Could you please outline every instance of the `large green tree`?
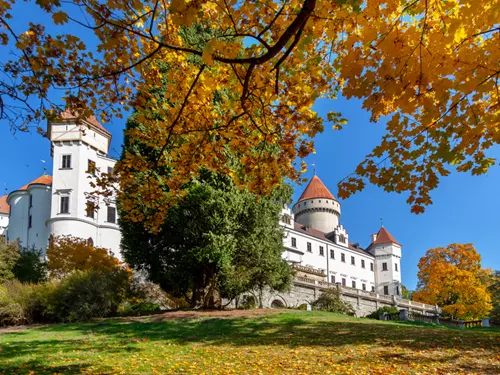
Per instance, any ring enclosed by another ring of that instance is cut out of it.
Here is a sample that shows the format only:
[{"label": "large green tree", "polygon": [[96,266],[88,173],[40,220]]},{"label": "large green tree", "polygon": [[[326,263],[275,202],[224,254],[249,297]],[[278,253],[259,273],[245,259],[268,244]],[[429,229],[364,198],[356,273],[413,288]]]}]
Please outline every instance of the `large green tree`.
[{"label": "large green tree", "polygon": [[282,291],[289,287],[291,280],[291,271],[285,261],[281,258],[283,231],[279,224],[279,218],[284,202],[290,199],[290,190],[287,186],[278,188],[271,197],[259,197],[247,191],[238,188],[229,176],[203,170],[199,177],[191,181],[185,188],[186,195],[174,206],[169,209],[166,219],[158,232],[151,235],[140,223],[121,220],[123,235],[122,245],[124,258],[131,266],[147,270],[151,280],[160,284],[163,289],[175,296],[185,297],[193,307],[215,307],[220,296],[231,299],[246,291],[257,289],[260,296],[265,288]]}]

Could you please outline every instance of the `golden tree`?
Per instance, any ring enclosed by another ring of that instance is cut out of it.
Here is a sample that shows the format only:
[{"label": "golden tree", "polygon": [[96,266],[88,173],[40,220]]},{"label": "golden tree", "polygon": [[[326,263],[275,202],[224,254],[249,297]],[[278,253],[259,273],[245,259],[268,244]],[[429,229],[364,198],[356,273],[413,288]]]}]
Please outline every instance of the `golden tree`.
[{"label": "golden tree", "polygon": [[123,267],[121,262],[110,254],[107,249],[103,248],[94,247],[91,241],[72,236],[56,236],[51,238],[47,250],[48,268],[52,276],[61,277],[75,270],[91,270],[112,271],[120,269]]},{"label": "golden tree", "polygon": [[[138,117],[145,130],[132,134],[138,141],[155,149],[157,157],[152,160],[141,155],[128,155],[118,167],[124,204],[142,209],[131,210],[130,219],[141,221],[146,214],[153,229],[159,225],[171,201],[175,200],[190,177],[197,174],[201,165],[213,170],[232,174],[236,182],[265,194],[284,177],[298,180],[306,165],[295,162],[314,151],[313,137],[323,129],[323,121],[311,107],[318,97],[333,97],[339,92],[347,98],[360,98],[374,122],[385,116],[390,117],[383,140],[350,175],[338,184],[341,199],[363,188],[367,182],[382,186],[388,191],[407,192],[412,211],[418,213],[432,203],[429,193],[452,168],[477,174],[485,173],[495,161],[486,154],[487,149],[500,142],[499,114],[500,35],[499,18],[500,1],[434,0],[283,0],[276,1],[190,0],[39,0],[35,1],[61,29],[61,34],[48,33],[43,25],[31,23],[28,30],[16,32],[11,23],[11,8],[15,0],[0,0],[0,44],[20,50],[18,57],[3,64],[3,70],[10,77],[0,85],[0,115],[21,130],[36,120],[56,117],[62,109],[48,99],[51,88],[65,88],[65,106],[84,117],[98,110],[103,121],[123,110],[147,111]],[[210,34],[199,43],[191,43],[179,34],[195,24]],[[332,112],[327,116],[334,128],[341,128],[345,122],[340,113]],[[166,81],[174,88],[161,97],[154,94],[154,89]],[[131,177],[137,169],[145,172],[141,181]],[[169,170],[168,179],[161,178],[157,170]],[[90,33],[96,37],[90,42],[79,37]],[[238,158],[239,163],[228,163],[228,155]],[[41,102],[32,106],[31,98],[36,98]]]},{"label": "golden tree", "polygon": [[418,276],[419,280],[418,289],[413,295],[413,300],[441,306],[445,315],[460,319],[477,319],[487,316],[492,308],[490,295],[482,279],[487,271],[481,268],[481,258],[472,244],[452,244],[444,248],[434,248],[427,251],[425,256],[421,258],[418,265],[419,269]]}]

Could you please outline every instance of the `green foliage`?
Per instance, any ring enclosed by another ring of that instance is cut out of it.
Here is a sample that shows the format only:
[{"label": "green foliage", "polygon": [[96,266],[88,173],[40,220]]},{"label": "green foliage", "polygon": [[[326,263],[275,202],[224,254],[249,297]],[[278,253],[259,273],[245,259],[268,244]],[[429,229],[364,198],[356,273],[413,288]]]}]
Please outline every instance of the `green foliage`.
[{"label": "green foliage", "polygon": [[19,257],[12,271],[16,279],[24,283],[39,283],[47,280],[48,276],[47,262],[44,260],[42,251],[33,247],[31,248],[19,248]]},{"label": "green foliage", "polygon": [[214,307],[220,297],[233,298],[240,294],[250,290],[257,289],[261,291],[265,288],[282,291],[288,288],[292,279],[291,270],[281,257],[283,232],[279,224],[279,218],[283,204],[290,199],[291,192],[289,188],[280,188],[270,197],[259,197],[237,187],[229,176],[220,175],[207,170],[201,170],[199,178],[193,180],[186,188],[187,195],[176,205],[170,208],[159,233],[153,235],[147,232],[141,224],[121,221],[123,254],[126,261],[133,267],[147,270],[150,280],[157,283],[166,291],[176,297],[183,297],[190,301],[192,307]]},{"label": "green foliage", "polygon": [[38,284],[22,283],[16,280],[7,281],[0,285],[0,325],[12,325],[51,322],[85,321],[91,318],[115,315],[120,304],[125,298],[128,291],[130,277],[129,272],[125,270],[111,272],[87,270],[73,272],[61,280],[53,280]]},{"label": "green foliage", "polygon": [[257,307],[257,301],[254,295],[243,295],[242,298],[240,306],[243,309],[253,309]]},{"label": "green foliage", "polygon": [[490,285],[488,286],[488,290],[491,296],[492,303],[493,309],[490,314],[491,319],[496,322],[500,322],[500,270],[495,270],[497,271],[492,272]]},{"label": "green foliage", "polygon": [[119,305],[117,312],[119,316],[135,316],[150,315],[161,311],[160,305],[154,303],[141,301],[142,302],[133,303],[126,301]]},{"label": "green foliage", "polygon": [[17,262],[19,255],[19,244],[16,242],[4,242],[3,239],[0,239],[0,282],[5,280],[9,280],[14,278],[14,274],[12,271]]},{"label": "green foliage", "polygon": [[402,298],[410,300],[412,300],[413,295],[414,291],[410,290],[409,290],[403,285],[401,285],[401,288]]},{"label": "green foliage", "polygon": [[61,281],[53,296],[52,305],[48,306],[48,310],[52,315],[54,321],[70,322],[73,321],[84,321],[96,317],[103,317],[115,315],[121,302],[126,298],[126,294],[128,290],[130,281],[130,274],[126,270],[111,272],[91,270],[80,271],[76,270]]},{"label": "green foliage", "polygon": [[323,292],[311,305],[315,310],[331,312],[349,315],[353,316],[356,313],[350,303],[346,302],[341,299],[340,294],[338,290],[334,288],[335,289],[329,289]]},{"label": "green foliage", "polygon": [[391,306],[385,306],[380,308],[366,316],[366,318],[375,319],[379,320],[379,317],[381,313],[398,313],[399,311],[397,307]]}]

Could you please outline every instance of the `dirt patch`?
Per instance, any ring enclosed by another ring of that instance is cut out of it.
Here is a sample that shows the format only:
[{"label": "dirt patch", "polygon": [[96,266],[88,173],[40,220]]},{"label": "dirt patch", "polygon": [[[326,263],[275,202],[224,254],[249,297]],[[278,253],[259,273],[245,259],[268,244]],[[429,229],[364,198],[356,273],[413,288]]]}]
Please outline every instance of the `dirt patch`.
[{"label": "dirt patch", "polygon": [[[148,321],[160,322],[168,320],[183,319],[214,318],[224,319],[252,317],[277,314],[283,311],[279,309],[263,309],[241,310],[231,309],[233,310],[196,310],[174,311],[170,311],[158,314],[136,317],[128,317],[110,318],[115,320],[135,322]],[[0,328],[0,334],[14,333],[21,332],[27,329],[32,329],[50,326],[46,324],[34,324],[32,325],[23,325]],[[95,319],[91,321],[104,321],[109,318],[101,318],[103,319]]]}]

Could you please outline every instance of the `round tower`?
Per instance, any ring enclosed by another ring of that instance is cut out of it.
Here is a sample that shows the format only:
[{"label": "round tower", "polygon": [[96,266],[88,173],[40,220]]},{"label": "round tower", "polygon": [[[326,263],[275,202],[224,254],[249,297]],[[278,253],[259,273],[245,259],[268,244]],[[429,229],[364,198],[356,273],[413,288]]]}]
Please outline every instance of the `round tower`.
[{"label": "round tower", "polygon": [[293,211],[296,222],[307,226],[325,233],[329,233],[335,230],[339,224],[339,220],[341,211],[341,205],[334,197],[318,177],[315,174],[304,191],[298,201],[293,207]]}]

